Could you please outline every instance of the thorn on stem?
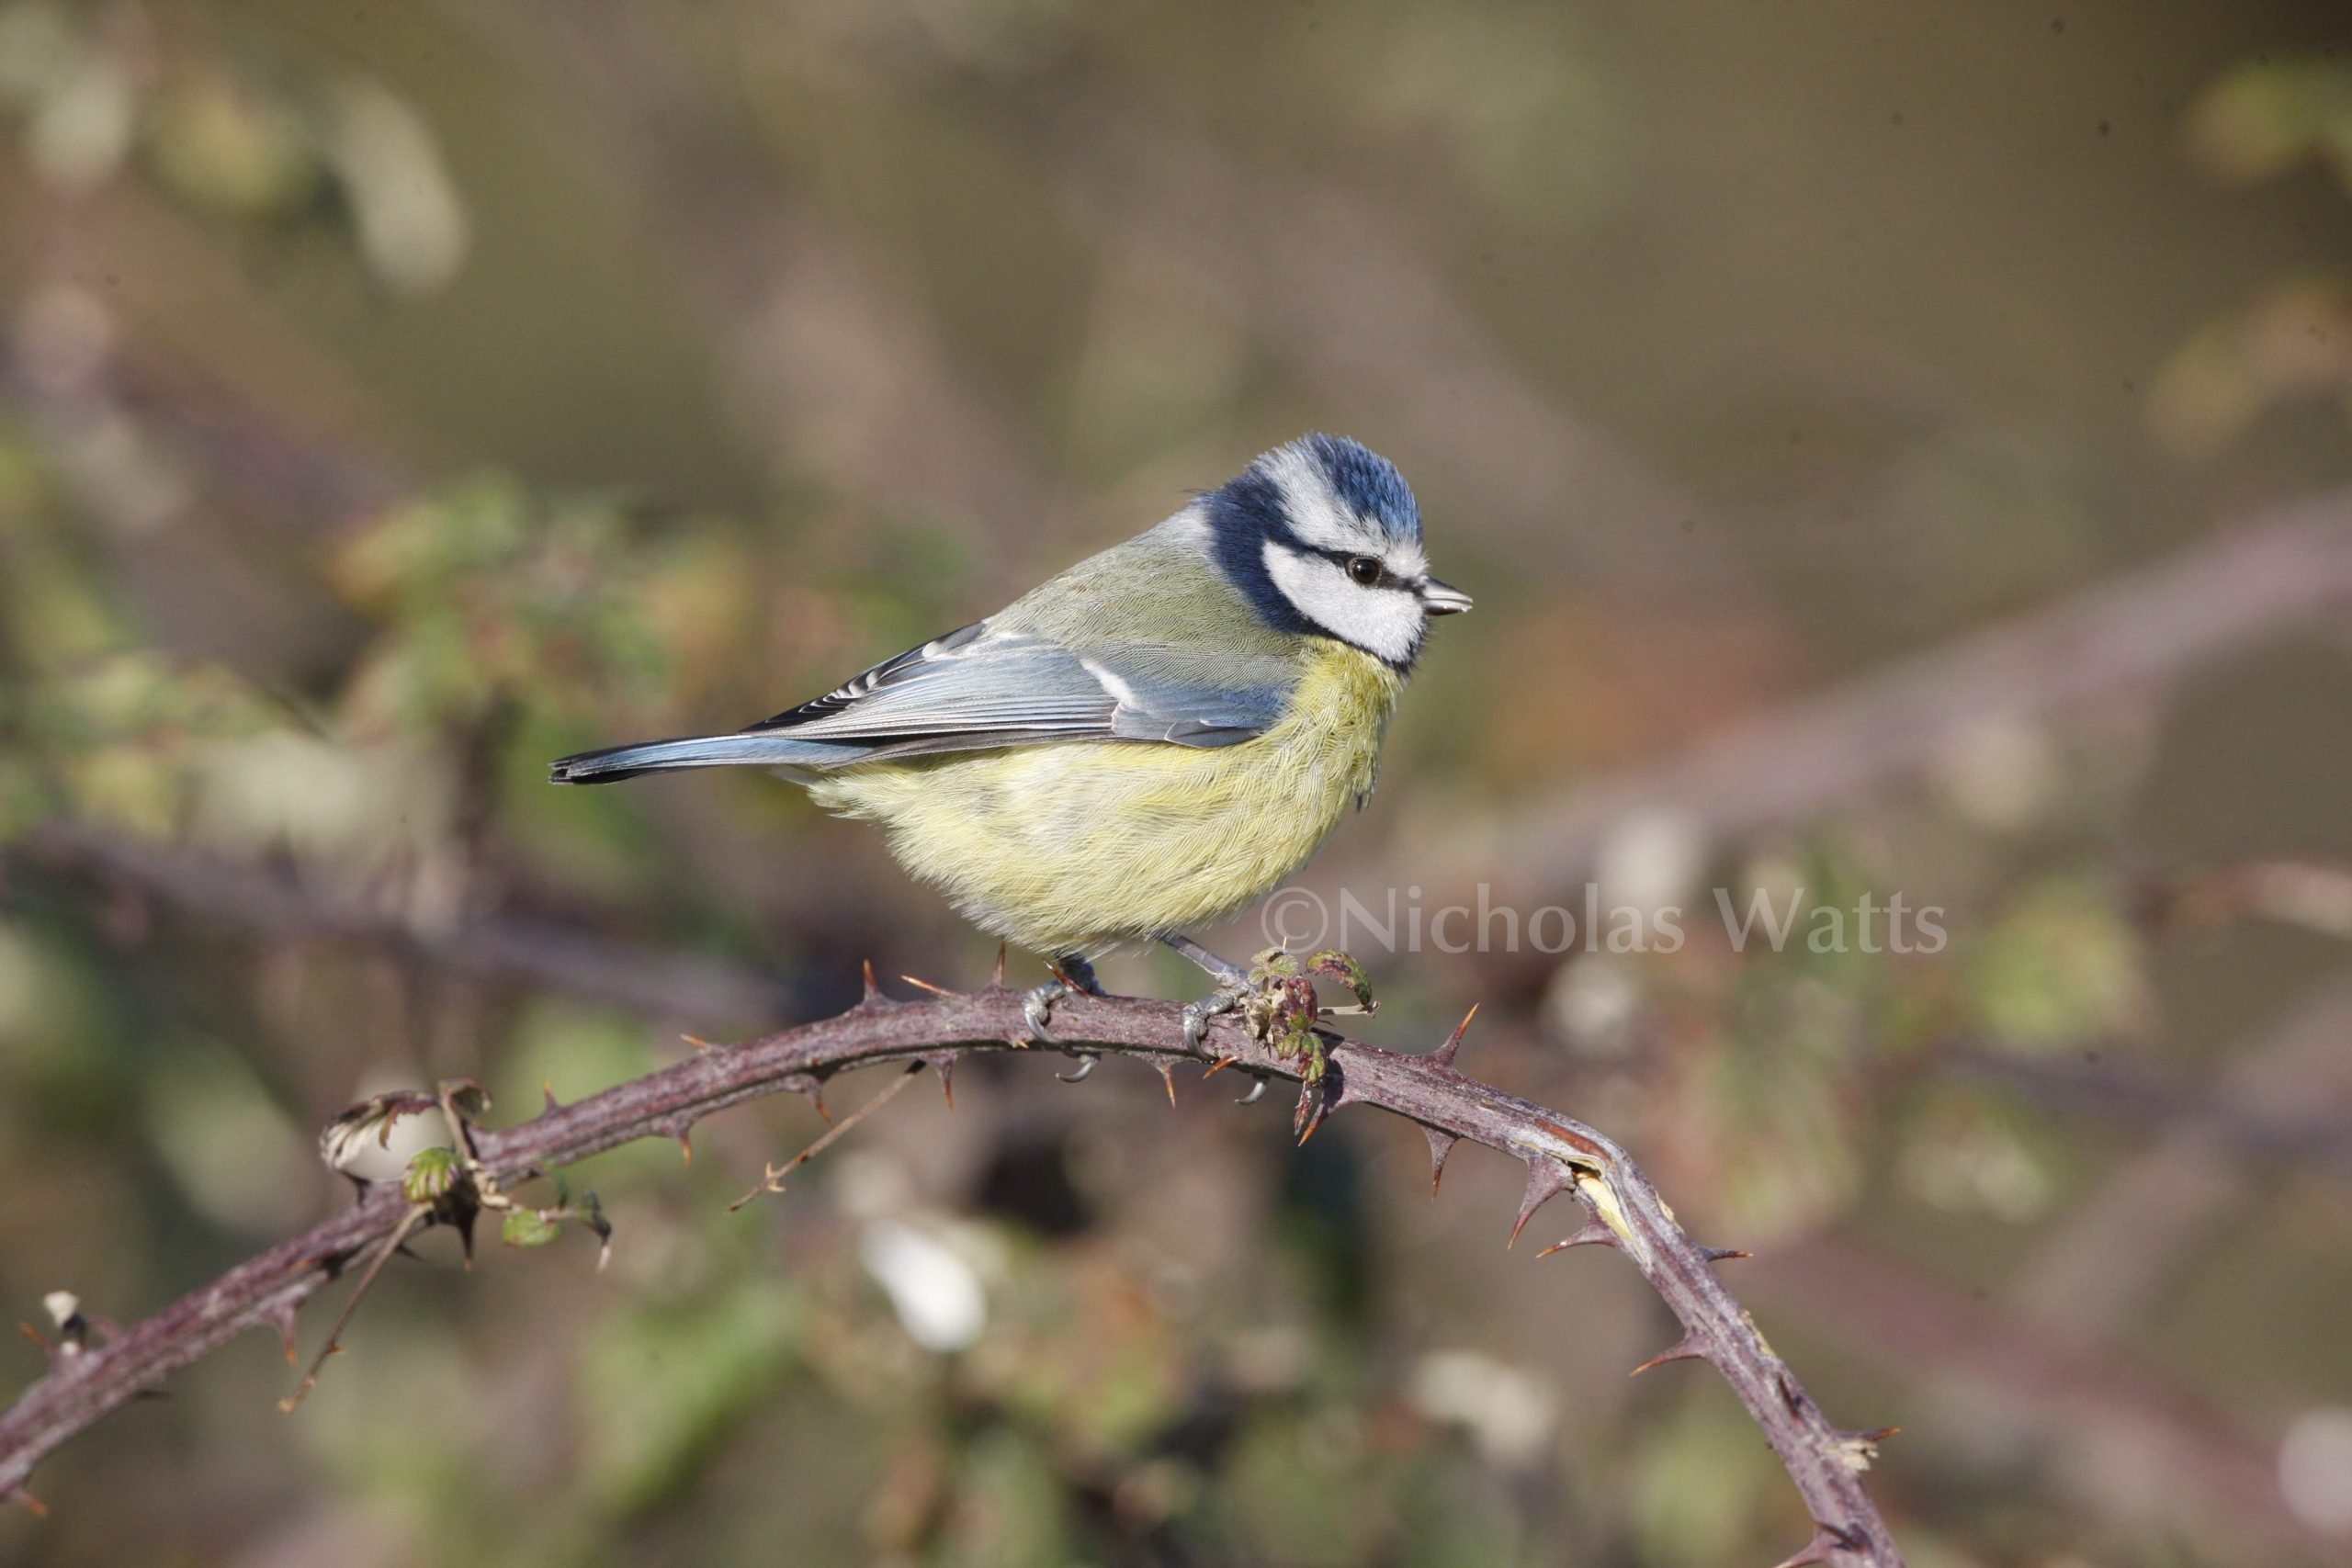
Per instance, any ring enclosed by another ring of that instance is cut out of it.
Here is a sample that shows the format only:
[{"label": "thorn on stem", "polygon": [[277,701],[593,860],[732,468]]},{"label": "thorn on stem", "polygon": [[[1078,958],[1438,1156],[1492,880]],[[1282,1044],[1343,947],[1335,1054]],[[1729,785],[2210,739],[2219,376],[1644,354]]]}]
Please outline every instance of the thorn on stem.
[{"label": "thorn on stem", "polygon": [[1006,966],[1007,944],[1001,942],[995,958],[991,984],[993,989],[1001,990],[1004,988]]},{"label": "thorn on stem", "polygon": [[1664,1351],[1639,1364],[1629,1373],[1629,1377],[1637,1376],[1657,1367],[1679,1360],[1705,1359],[1705,1350],[1692,1337],[1686,1336]]},{"label": "thorn on stem", "polygon": [[1229,1055],[1218,1059],[1203,1073],[1204,1081],[1234,1066],[1242,1060],[1238,1055]]},{"label": "thorn on stem", "polygon": [[1459,1135],[1432,1126],[1423,1125],[1421,1129],[1429,1145],[1430,1157],[1432,1199],[1438,1194],[1444,1168],[1451,1152],[1460,1140]]},{"label": "thorn on stem", "polygon": [[1831,1563],[1835,1551],[1860,1553],[1868,1544],[1866,1536],[1857,1530],[1817,1522],[1815,1535],[1807,1545],[1778,1564],[1775,1568],[1806,1568],[1810,1565]]},{"label": "thorn on stem", "polygon": [[902,981],[925,992],[944,999],[953,999],[956,993],[910,975],[902,974],[899,977]]},{"label": "thorn on stem", "polygon": [[813,1073],[793,1073],[786,1076],[781,1081],[787,1090],[805,1095],[823,1120],[830,1123],[833,1118],[825,1102],[823,1091],[824,1077]]},{"label": "thorn on stem", "polygon": [[939,1050],[923,1053],[921,1059],[933,1068],[940,1079],[945,1102],[950,1111],[954,1108],[953,1075],[957,1057],[954,1050]]},{"label": "thorn on stem", "polygon": [[1151,1064],[1161,1076],[1168,1101],[1172,1108],[1177,1102],[1173,1078],[1174,1062],[1168,1058],[1151,1058]]},{"label": "thorn on stem", "polygon": [[545,1110],[548,1114],[560,1111],[561,1106],[552,1089],[551,1080],[543,1078],[542,1089]]},{"label": "thorn on stem", "polygon": [[1582,1226],[1569,1236],[1544,1248],[1536,1256],[1547,1258],[1560,1252],[1582,1246],[1595,1245],[1618,1246],[1619,1239],[1607,1224],[1597,1219],[1589,1219]]},{"label": "thorn on stem", "polygon": [[1294,1130],[1298,1146],[1303,1146],[1329,1117],[1333,1105],[1332,1099],[1326,1091],[1329,1077],[1323,1082],[1303,1081],[1294,1115]]},{"label": "thorn on stem", "polygon": [[1752,1258],[1753,1253],[1745,1249],[1726,1248],[1702,1246],[1700,1249],[1711,1264],[1724,1261]]},{"label": "thorn on stem", "polygon": [[1467,1030],[1479,1010],[1478,1004],[1473,1004],[1447,1040],[1430,1055],[1437,1066],[1451,1070]]},{"label": "thorn on stem", "polygon": [[681,1039],[697,1053],[707,1052],[714,1048],[713,1043],[689,1033],[681,1034]]},{"label": "thorn on stem", "polygon": [[299,1364],[297,1328],[297,1310],[293,1304],[288,1303],[272,1313],[266,1321],[273,1325],[278,1332],[287,1364],[291,1369]]},{"label": "thorn on stem", "polygon": [[1507,1246],[1513,1246],[1532,1216],[1549,1199],[1568,1189],[1573,1179],[1567,1169],[1557,1161],[1545,1155],[1528,1156],[1529,1174],[1521,1202]]}]

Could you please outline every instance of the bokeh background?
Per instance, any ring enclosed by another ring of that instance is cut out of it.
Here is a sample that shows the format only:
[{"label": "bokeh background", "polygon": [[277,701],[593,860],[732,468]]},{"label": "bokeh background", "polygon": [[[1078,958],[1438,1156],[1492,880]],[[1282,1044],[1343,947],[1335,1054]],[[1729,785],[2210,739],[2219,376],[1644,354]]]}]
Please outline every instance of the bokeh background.
[{"label": "bokeh background", "polygon": [[[993,953],[852,827],[758,775],[549,791],[544,761],[585,745],[750,721],[980,612],[1306,428],[1345,430],[1396,458],[1419,489],[1438,569],[1479,601],[1439,633],[1392,733],[1382,791],[1302,880],[1368,908],[1605,903],[1685,910],[1675,953],[1358,950],[1387,1000],[1366,1038],[1423,1049],[1478,1000],[1464,1066],[1614,1132],[1706,1239],[1756,1250],[1730,1279],[1835,1417],[1900,1427],[1872,1479],[1915,1564],[2340,1562],[2352,1540],[2352,39],[2333,5],[1080,4],[1076,0],[8,2],[0,41],[0,1304],[28,1321],[54,1288],[128,1322],[350,1199],[311,1153],[315,1129],[364,1092],[472,1075],[516,1118],[677,1057],[853,1000],[857,965],[978,984]],[[584,1236],[458,1268],[443,1235],[392,1269],[298,1416],[277,1345],[252,1335],[66,1448],[0,1521],[0,1562],[55,1564],[1713,1564],[1775,1562],[1806,1527],[1758,1434],[1703,1367],[1624,1375],[1668,1337],[1666,1314],[1618,1258],[1504,1249],[1519,1168],[1464,1149],[1434,1202],[1414,1130],[1355,1111],[1294,1152],[1286,1106],[1115,1063],[1072,1089],[1049,1057],[967,1066],[953,1109],[911,1094],[761,1204],[724,1205],[821,1125],[801,1101],[763,1103],[582,1168],[618,1227],[607,1271]],[[1727,942],[1713,888],[1810,911],[1894,896],[1943,911],[1940,952]],[[1188,996],[1195,977],[1134,957],[1113,983]],[[13,1337],[0,1384],[43,1370]]]}]

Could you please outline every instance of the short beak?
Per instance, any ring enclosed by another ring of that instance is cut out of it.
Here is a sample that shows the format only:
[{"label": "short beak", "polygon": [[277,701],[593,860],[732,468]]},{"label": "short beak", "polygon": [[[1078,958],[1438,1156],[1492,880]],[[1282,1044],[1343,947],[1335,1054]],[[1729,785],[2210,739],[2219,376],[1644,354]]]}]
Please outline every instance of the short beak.
[{"label": "short beak", "polygon": [[1431,616],[1468,612],[1473,606],[1473,598],[1454,588],[1432,578],[1424,581],[1419,586],[1419,595],[1426,613]]}]

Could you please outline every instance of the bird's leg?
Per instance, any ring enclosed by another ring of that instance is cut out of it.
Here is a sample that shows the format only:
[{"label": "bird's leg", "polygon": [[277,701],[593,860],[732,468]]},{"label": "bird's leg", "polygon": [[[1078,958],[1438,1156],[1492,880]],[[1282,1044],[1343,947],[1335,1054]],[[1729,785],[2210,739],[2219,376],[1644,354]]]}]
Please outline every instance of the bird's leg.
[{"label": "bird's leg", "polygon": [[1204,998],[1186,1004],[1183,1012],[1183,1030],[1188,1050],[1200,1053],[1214,1018],[1238,1010],[1251,990],[1250,973],[1180,933],[1170,932],[1159,937],[1164,943],[1208,973],[1216,983],[1216,989]]},{"label": "bird's leg", "polygon": [[[1184,1010],[1184,1029],[1189,1048],[1200,1052],[1212,1019],[1239,1010],[1251,1037],[1302,1063],[1303,1093],[1314,1094],[1329,1068],[1317,1023],[1324,1013],[1334,1010],[1373,1011],[1374,1008],[1367,977],[1360,963],[1335,949],[1317,952],[1303,960],[1277,947],[1259,953],[1246,972],[1180,935],[1169,934],[1161,940],[1218,978],[1218,991]],[[1317,978],[1340,981],[1353,996],[1353,1008],[1326,1009],[1314,987]]]},{"label": "bird's leg", "polygon": [[1054,977],[1025,993],[1023,998],[1023,1016],[1029,1029],[1031,1041],[1045,1044],[1058,1044],[1049,1031],[1051,1005],[1065,996],[1081,993],[1099,997],[1103,994],[1091,964],[1083,955],[1065,953],[1053,962]]}]

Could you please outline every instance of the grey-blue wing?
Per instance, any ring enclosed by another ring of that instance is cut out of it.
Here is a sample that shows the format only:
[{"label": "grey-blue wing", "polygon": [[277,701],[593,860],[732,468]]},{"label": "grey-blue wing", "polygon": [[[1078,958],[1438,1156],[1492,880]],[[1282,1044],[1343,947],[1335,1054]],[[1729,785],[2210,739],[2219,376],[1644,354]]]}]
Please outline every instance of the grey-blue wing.
[{"label": "grey-blue wing", "polygon": [[1079,739],[1120,739],[1207,747],[1233,744],[1261,733],[1278,719],[1289,695],[1286,668],[1245,668],[1241,682],[1209,684],[1174,675],[1148,651],[1096,650],[1081,653],[1033,631],[992,631],[985,621],[958,629],[865,671],[831,692],[744,731],[858,749],[859,759]]}]

